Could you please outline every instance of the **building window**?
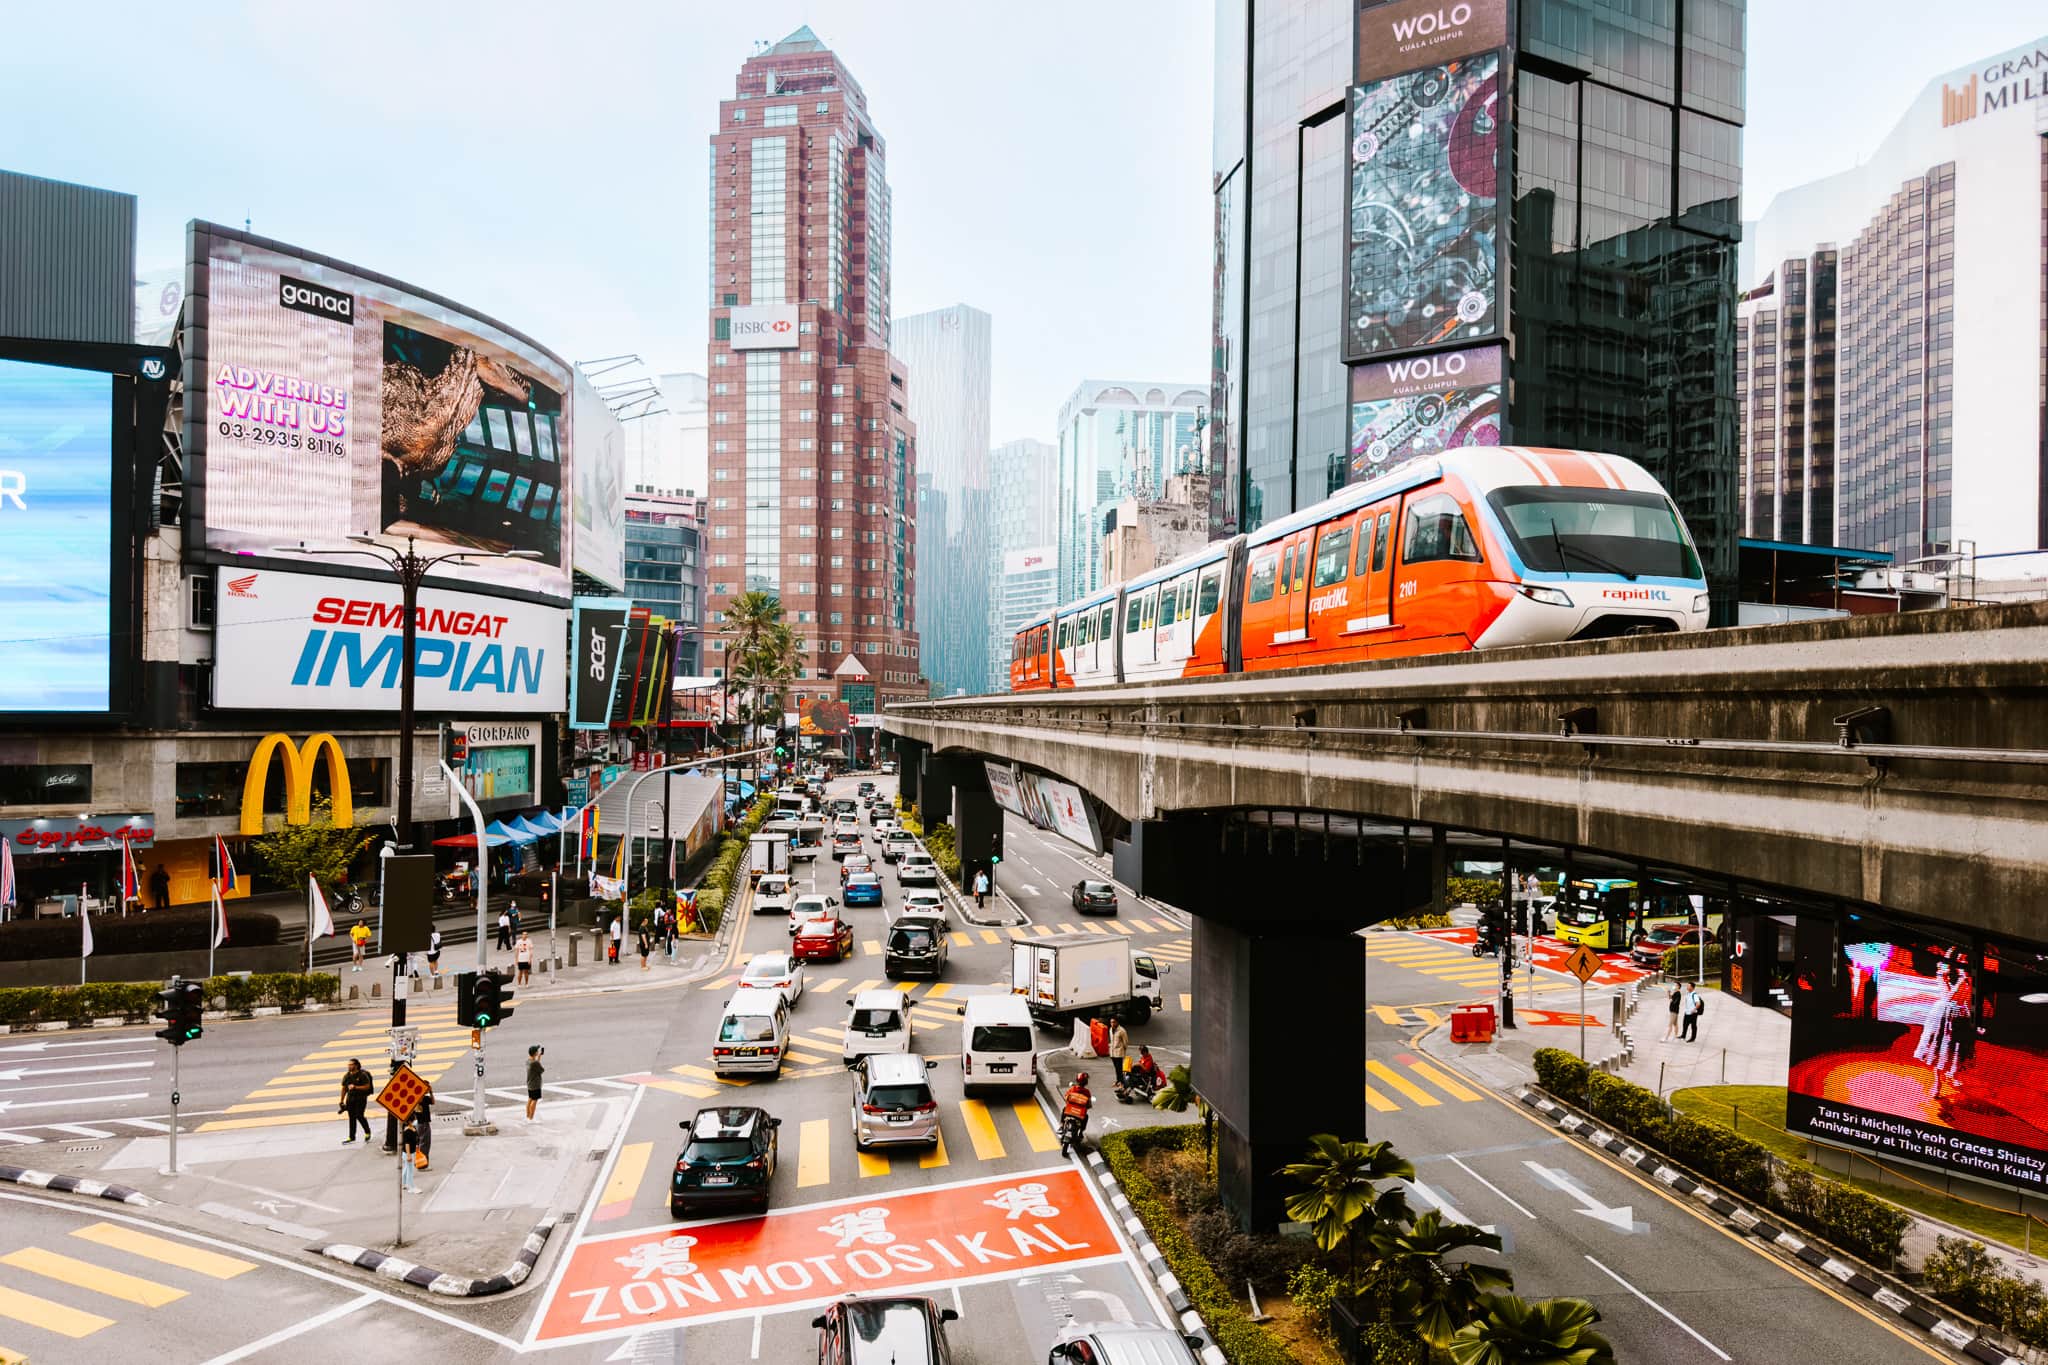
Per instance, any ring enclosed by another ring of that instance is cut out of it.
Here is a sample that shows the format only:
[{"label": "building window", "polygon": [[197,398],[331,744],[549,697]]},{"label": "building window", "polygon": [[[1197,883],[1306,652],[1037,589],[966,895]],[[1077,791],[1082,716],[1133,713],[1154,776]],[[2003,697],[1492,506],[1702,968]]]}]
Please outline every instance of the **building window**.
[{"label": "building window", "polygon": [[745,123],[746,119],[746,109],[736,109],[733,113],[732,123]]},{"label": "building window", "polygon": [[[30,806],[45,810],[68,811],[73,814],[92,801],[93,771],[91,764],[31,765],[0,765],[0,806]],[[247,764],[237,765],[237,773],[245,773]]]},{"label": "building window", "polygon": [[727,293],[722,296],[722,306],[733,307],[739,305],[739,297],[737,293]]}]

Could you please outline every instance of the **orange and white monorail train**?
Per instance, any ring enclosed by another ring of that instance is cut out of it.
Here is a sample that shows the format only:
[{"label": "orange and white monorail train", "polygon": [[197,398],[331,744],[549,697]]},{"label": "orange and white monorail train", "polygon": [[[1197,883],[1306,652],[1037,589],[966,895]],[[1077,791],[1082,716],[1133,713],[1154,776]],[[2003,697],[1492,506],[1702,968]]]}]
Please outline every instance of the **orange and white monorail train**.
[{"label": "orange and white monorail train", "polygon": [[1699,557],[1681,515],[1657,480],[1629,459],[1606,454],[1532,447],[1469,447],[1410,462],[1302,511],[1061,607],[1026,626],[1013,639],[1011,691],[1027,691],[1325,665],[1389,657],[1705,628],[1709,601]]}]

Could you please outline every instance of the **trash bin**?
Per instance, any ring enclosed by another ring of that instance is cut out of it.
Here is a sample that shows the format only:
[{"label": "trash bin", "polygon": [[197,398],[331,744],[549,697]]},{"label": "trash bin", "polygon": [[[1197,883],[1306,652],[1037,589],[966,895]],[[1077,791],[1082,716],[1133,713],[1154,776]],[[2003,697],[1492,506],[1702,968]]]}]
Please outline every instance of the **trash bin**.
[{"label": "trash bin", "polygon": [[1496,1027],[1495,1007],[1489,1003],[1455,1007],[1451,1013],[1451,1041],[1455,1043],[1484,1043],[1493,1041]]}]

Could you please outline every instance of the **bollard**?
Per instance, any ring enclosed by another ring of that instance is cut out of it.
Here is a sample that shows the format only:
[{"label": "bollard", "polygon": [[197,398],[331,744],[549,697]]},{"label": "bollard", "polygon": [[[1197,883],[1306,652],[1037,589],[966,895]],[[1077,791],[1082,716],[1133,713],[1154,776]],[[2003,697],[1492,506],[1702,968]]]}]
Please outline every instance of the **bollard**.
[{"label": "bollard", "polygon": [[378,983],[372,983],[370,989],[370,994],[373,999],[381,997],[381,985]]},{"label": "bollard", "polygon": [[1659,1067],[1659,1078],[1657,1090],[1657,1095],[1661,1099],[1665,1092],[1665,1074],[1667,1063],[1660,1060]]},{"label": "bollard", "polygon": [[348,992],[348,1000],[354,1002],[360,998],[360,994],[359,987],[351,983]]},{"label": "bollard", "polygon": [[568,956],[567,961],[568,967],[573,968],[578,964],[578,936],[571,934],[568,938]]},{"label": "bollard", "polygon": [[1720,1083],[1726,1085],[1727,1057],[1727,1049],[1724,1047],[1721,1051],[1720,1078]]}]

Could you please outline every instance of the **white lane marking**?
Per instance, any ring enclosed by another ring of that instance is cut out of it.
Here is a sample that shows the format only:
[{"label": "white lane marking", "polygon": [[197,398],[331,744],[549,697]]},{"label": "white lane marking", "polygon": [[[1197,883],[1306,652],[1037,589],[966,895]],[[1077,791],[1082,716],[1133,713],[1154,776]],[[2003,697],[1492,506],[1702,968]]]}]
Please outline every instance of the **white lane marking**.
[{"label": "white lane marking", "polygon": [[46,1091],[52,1089],[99,1088],[111,1084],[128,1083],[128,1078],[107,1077],[97,1080],[81,1082],[41,1083],[13,1086],[0,1087],[0,1095],[23,1093],[31,1091]]},{"label": "white lane marking", "polygon": [[1410,1192],[1440,1213],[1444,1222],[1448,1224],[1462,1224],[1479,1227],[1482,1232],[1495,1232],[1494,1225],[1475,1225],[1441,1195],[1422,1182],[1401,1181]]},{"label": "white lane marking", "polygon": [[[92,1047],[101,1047],[141,1041],[138,1037],[128,1036],[69,1042],[37,1042],[0,1047],[0,1053],[43,1052],[53,1048],[58,1049]],[[94,1056],[135,1055],[155,1052],[154,1048],[126,1049],[121,1052],[100,1052]]]},{"label": "white lane marking", "polygon": [[1536,1215],[1467,1165],[1456,1156],[1447,1155],[1447,1159],[1518,1211],[1530,1219],[1536,1219]]},{"label": "white lane marking", "polygon": [[48,1126],[55,1130],[89,1138],[108,1138],[114,1135],[110,1130],[94,1128],[83,1124],[53,1124]]},{"label": "white lane marking", "polygon": [[750,1358],[759,1359],[760,1343],[763,1315],[758,1312],[754,1318],[752,1333],[751,1354]]},{"label": "white lane marking", "polygon": [[[54,1100],[25,1102],[0,1100],[0,1114],[17,1109],[57,1107],[75,1104],[75,1100]],[[105,1102],[113,1102],[144,1099],[148,1097],[145,1091],[121,1094],[96,1096],[94,1099]]]},{"label": "white lane marking", "polygon": [[952,1288],[955,1310],[959,1317],[964,1320],[965,1314],[964,1304],[957,1282]]},{"label": "white lane marking", "polygon": [[1621,1286],[1704,1346],[1722,1361],[1729,1361],[1731,1357],[1664,1307],[1653,1300],[1592,1255],[1586,1254],[1585,1258]]},{"label": "white lane marking", "polygon": [[306,1198],[277,1191],[245,1182],[239,1182],[245,1189],[296,1205],[317,1209],[336,1214],[344,1214],[346,1210],[323,1204]]},{"label": "white lane marking", "polygon": [[156,1064],[152,1061],[35,1068],[19,1067],[0,1070],[0,1081],[17,1081],[26,1077],[56,1074],[70,1074],[141,1069],[150,1069]]},{"label": "white lane marking", "polygon": [[365,1293],[354,1299],[337,1305],[325,1312],[284,1327],[266,1337],[212,1358],[208,1365],[226,1365],[249,1358],[261,1352],[350,1314],[367,1305],[378,1301],[378,1295]]}]

